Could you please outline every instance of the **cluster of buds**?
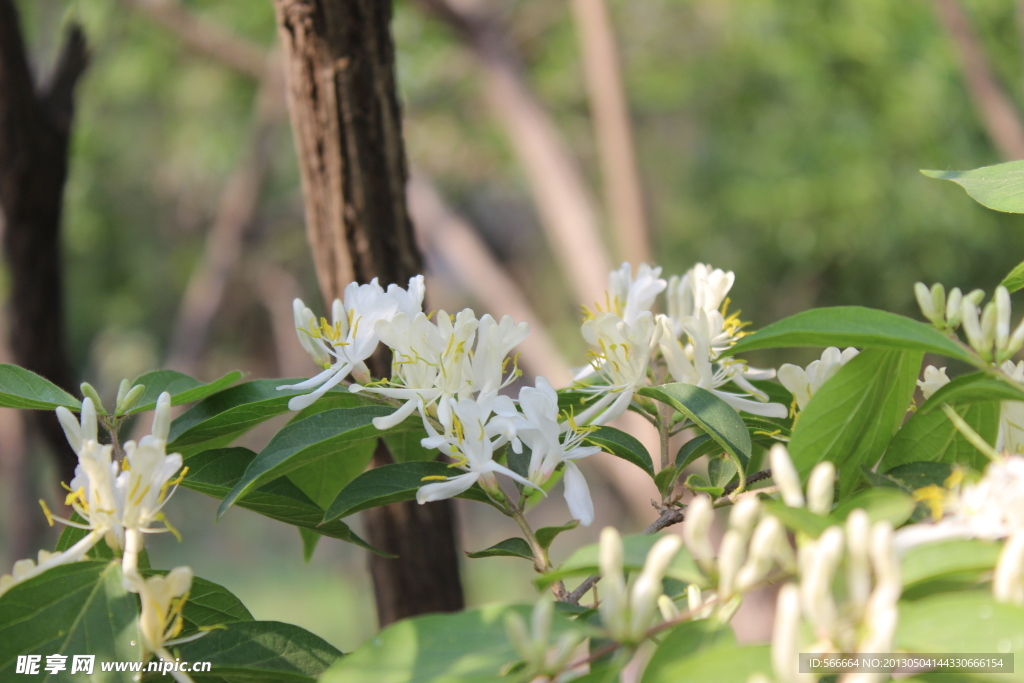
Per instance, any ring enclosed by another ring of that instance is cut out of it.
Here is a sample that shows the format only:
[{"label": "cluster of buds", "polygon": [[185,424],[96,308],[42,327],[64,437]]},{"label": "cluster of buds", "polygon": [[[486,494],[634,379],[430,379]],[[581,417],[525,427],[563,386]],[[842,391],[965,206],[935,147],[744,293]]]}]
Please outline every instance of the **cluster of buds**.
[{"label": "cluster of buds", "polygon": [[532,677],[554,677],[564,669],[573,653],[585,637],[580,632],[573,630],[566,631],[552,643],[551,636],[554,606],[553,602],[545,600],[537,603],[533,610],[529,627],[524,619],[518,612],[511,612],[506,615],[505,624],[508,636],[525,667],[524,674]]},{"label": "cluster of buds", "polygon": [[621,537],[615,528],[607,527],[601,533],[599,551],[599,565],[602,582],[602,599],[598,607],[602,622],[612,639],[620,643],[635,644],[644,640],[658,613],[659,598],[663,595],[662,581],[670,564],[682,546],[682,540],[677,536],[666,536],[658,540],[648,553],[643,569],[633,583],[632,587],[628,589],[623,568],[623,546]]},{"label": "cluster of buds", "polygon": [[[772,642],[772,663],[776,678],[781,683],[799,683],[815,680],[814,675],[798,673],[798,652],[845,653],[873,653],[891,651],[898,618],[897,604],[902,588],[898,558],[893,540],[893,527],[887,522],[877,522],[872,526],[865,510],[857,509],[848,516],[845,527],[834,526],[824,531],[817,540],[804,542],[799,549],[799,583],[788,583],[779,593]],[[814,639],[813,643],[802,642],[801,635],[809,631]],[[864,681],[880,680],[881,674],[864,674]]]},{"label": "cluster of buds", "polygon": [[809,478],[805,497],[798,474],[784,444],[775,444],[769,452],[769,456],[772,478],[778,488],[783,502],[790,507],[805,507],[812,512],[819,515],[827,515],[831,511],[834,499],[836,473],[834,465],[828,461],[824,461],[815,466]]},{"label": "cluster of buds", "polygon": [[942,284],[936,283],[929,289],[924,283],[918,282],[915,286],[915,295],[923,316],[939,329],[948,332],[955,331],[960,325],[963,318],[964,305],[968,304],[976,308],[984,297],[984,292],[979,289],[974,290],[965,296],[958,287],[949,291],[948,298]]},{"label": "cluster of buds", "polygon": [[1003,286],[997,287],[993,299],[982,309],[978,309],[985,293],[980,289],[963,296],[957,288],[951,290],[947,299],[942,285],[937,283],[929,289],[922,283],[916,283],[915,294],[924,317],[933,323],[937,328],[950,333],[962,324],[968,343],[985,361],[999,364],[1009,359],[1024,346],[1024,320],[1011,332],[1010,324],[1011,306],[1009,291]]}]

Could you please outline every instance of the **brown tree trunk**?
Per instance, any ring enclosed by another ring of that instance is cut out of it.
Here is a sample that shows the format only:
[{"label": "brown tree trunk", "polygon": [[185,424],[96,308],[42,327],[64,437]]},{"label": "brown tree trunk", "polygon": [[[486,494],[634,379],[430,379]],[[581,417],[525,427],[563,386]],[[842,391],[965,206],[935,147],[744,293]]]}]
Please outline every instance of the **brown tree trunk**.
[{"label": "brown tree trunk", "polygon": [[[3,247],[11,274],[10,329],[11,347],[15,362],[69,391],[74,385],[74,374],[65,351],[61,257],[59,239],[63,192],[68,166],[68,142],[73,110],[73,90],[88,62],[85,41],[79,26],[71,25],[50,83],[37,90],[30,71],[16,10],[11,0],[0,0],[0,206],[4,215]],[[54,414],[46,412],[31,413],[36,425],[59,460],[61,478],[70,482],[77,460],[68,447]]]},{"label": "brown tree trunk", "polygon": [[[394,68],[394,50],[390,33],[391,0],[274,0],[284,52],[289,106],[302,179],[308,233],[319,283],[326,302],[340,296],[347,283],[380,278],[381,284],[404,284],[423,268],[406,205],[406,165]],[[380,624],[427,612],[460,610],[464,604],[459,572],[453,508],[449,500],[424,506],[411,502],[369,510],[366,517],[369,542],[400,557],[394,560],[371,556],[370,567],[374,583]],[[389,359],[381,355],[370,365],[376,377],[389,374]],[[392,461],[382,441],[373,457],[376,466]]]}]

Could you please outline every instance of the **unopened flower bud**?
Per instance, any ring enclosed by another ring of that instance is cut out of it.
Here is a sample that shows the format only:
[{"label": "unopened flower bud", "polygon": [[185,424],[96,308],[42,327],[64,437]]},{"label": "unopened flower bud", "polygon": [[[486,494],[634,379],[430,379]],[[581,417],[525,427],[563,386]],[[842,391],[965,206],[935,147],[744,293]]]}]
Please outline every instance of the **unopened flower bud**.
[{"label": "unopened flower bud", "polygon": [[941,324],[941,308],[936,307],[932,293],[927,286],[921,282],[917,282],[914,289],[917,301],[924,317],[934,324]]},{"label": "unopened flower bud", "polygon": [[878,521],[871,527],[870,554],[875,576],[875,590],[871,599],[894,604],[900,596],[902,589],[899,558],[894,543],[894,531],[892,525],[886,521]]},{"label": "unopened flower bud", "polygon": [[801,619],[800,602],[800,591],[796,584],[790,583],[782,587],[778,594],[774,625],[772,633],[771,656],[772,665],[776,680],[782,683],[795,683],[800,680],[798,665],[800,623]]},{"label": "unopened flower bud", "polygon": [[744,497],[737,501],[729,515],[729,527],[741,533],[744,538],[748,537],[761,512],[761,504],[757,497]]},{"label": "unopened flower bud", "polygon": [[121,380],[117,392],[115,404],[115,409],[119,408],[123,402],[126,395],[131,388],[131,383],[127,378]]},{"label": "unopened flower bud", "polygon": [[729,596],[736,592],[737,587],[736,583],[737,575],[744,560],[745,550],[743,537],[735,530],[726,531],[720,546],[718,559],[719,571],[718,591],[720,596]]},{"label": "unopened flower bud", "polygon": [[614,637],[621,637],[626,631],[625,613],[627,606],[625,580],[623,574],[623,549],[622,540],[617,530],[612,527],[606,527],[601,531],[599,549],[599,567],[602,580],[602,599],[599,606],[599,611],[604,625]]},{"label": "unopened flower bud", "polygon": [[709,531],[714,518],[714,512],[710,498],[702,494],[694,497],[690,504],[686,507],[682,533],[684,542],[688,550],[698,563],[705,569],[713,563],[713,549],[710,542]]},{"label": "unopened flower bud", "polygon": [[946,324],[949,328],[954,329],[959,326],[961,318],[961,309],[963,297],[960,289],[955,287],[949,292],[946,304],[945,315],[945,320]]},{"label": "unopened flower bud", "polygon": [[683,545],[682,539],[675,535],[668,535],[658,540],[648,553],[644,566],[631,591],[630,604],[632,615],[630,634],[634,641],[642,640],[657,608],[657,599],[662,593],[662,580],[669,565]]},{"label": "unopened flower bud", "polygon": [[80,386],[81,392],[83,396],[89,398],[93,403],[98,415],[107,415],[106,411],[103,406],[100,397],[93,386],[87,382],[83,382]]},{"label": "unopened flower bud", "polygon": [[993,579],[993,594],[996,601],[1024,606],[1024,531],[1017,531],[1005,542],[998,559]]},{"label": "unopened flower bud", "polygon": [[982,349],[978,349],[986,359],[991,360],[991,352],[996,340],[996,334],[998,315],[998,310],[994,301],[990,301],[985,307],[982,312],[981,319],[982,345]]},{"label": "unopened flower bud", "polygon": [[658,597],[657,601],[657,605],[662,617],[666,622],[676,618],[680,615],[680,611],[672,599],[663,594]]},{"label": "unopened flower bud", "polygon": [[870,520],[865,510],[859,508],[852,511],[847,518],[846,523],[847,557],[847,588],[850,598],[850,603],[858,613],[862,612],[871,590],[870,551]]},{"label": "unopened flower bud", "polygon": [[770,448],[769,455],[772,477],[778,487],[785,504],[790,507],[804,507],[804,498],[799,476],[785,446],[781,444],[775,444]]},{"label": "unopened flower bud", "polygon": [[984,340],[978,314],[977,306],[969,296],[964,298],[961,310],[963,330],[971,347],[980,353],[984,350]]},{"label": "unopened flower bud", "polygon": [[687,606],[690,611],[696,613],[704,605],[702,593],[700,588],[694,584],[689,584],[687,587]]},{"label": "unopened flower bud", "polygon": [[836,467],[829,461],[823,461],[814,467],[808,480],[807,493],[807,507],[813,513],[821,515],[828,515],[831,511],[834,495]]},{"label": "unopened flower bud", "polygon": [[836,571],[843,555],[843,533],[840,527],[833,526],[826,530],[814,544],[806,575],[801,577],[800,593],[802,609],[815,628],[816,634],[820,637],[831,633],[837,618],[837,609],[832,590],[832,585]]},{"label": "unopened flower bud", "polygon": [[1010,330],[1011,305],[1009,292],[1005,287],[1000,285],[996,290],[994,299],[995,299],[996,318],[995,325],[995,343],[999,349],[1005,348],[1009,340]]}]

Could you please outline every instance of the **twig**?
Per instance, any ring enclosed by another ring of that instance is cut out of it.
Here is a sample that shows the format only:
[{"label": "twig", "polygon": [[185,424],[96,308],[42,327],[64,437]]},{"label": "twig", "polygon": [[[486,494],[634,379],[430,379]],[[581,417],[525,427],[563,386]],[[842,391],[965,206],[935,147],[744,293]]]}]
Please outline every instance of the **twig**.
[{"label": "twig", "polygon": [[[772,478],[770,469],[766,469],[747,476],[746,479],[746,485],[748,485]],[[726,495],[730,494],[738,488],[739,484],[738,482],[736,483],[730,483],[725,486],[723,492]]]}]

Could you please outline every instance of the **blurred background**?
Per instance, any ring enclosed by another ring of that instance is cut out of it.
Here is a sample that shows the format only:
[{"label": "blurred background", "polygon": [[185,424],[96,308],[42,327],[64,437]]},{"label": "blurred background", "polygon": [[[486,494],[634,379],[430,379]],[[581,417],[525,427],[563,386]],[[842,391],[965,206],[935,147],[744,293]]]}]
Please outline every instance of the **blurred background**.
[{"label": "blurred background", "polygon": [[[578,303],[596,299],[608,265],[652,258],[670,274],[681,274],[699,260],[737,273],[731,300],[756,327],[809,307],[848,304],[878,307],[917,317],[911,288],[916,281],[991,290],[1024,254],[1021,217],[985,211],[954,185],[924,178],[917,169],[967,169],[1024,156],[1024,3],[1007,0],[823,0],[606,0],[604,19],[586,0],[397,1],[393,26],[412,184],[410,205],[429,267],[431,308],[493,310],[533,322],[535,336],[523,358],[527,371],[565,380],[568,367],[582,365]],[[168,365],[207,380],[237,368],[259,377],[310,375],[314,368],[295,340],[289,301],[296,295],[321,305],[306,238],[298,170],[277,68],[274,12],[270,0],[18,0],[27,53],[40,78],[53,68],[68,21],[81,23],[92,57],[77,89],[63,225],[68,350],[75,373],[112,398],[120,379]],[[236,507],[213,526],[216,501],[182,490],[167,510],[186,542],[157,537],[150,550],[156,566],[187,565],[238,594],[258,618],[299,623],[348,652],[374,631],[373,602],[363,551],[326,538],[306,564],[297,531]],[[17,412],[0,414],[0,568],[54,540],[32,501],[53,496],[54,466]],[[648,496],[594,465],[589,468],[599,519],[555,552],[593,540],[604,522],[642,529]],[[465,562],[469,603],[532,597],[529,564],[509,557]],[[512,534],[512,524],[477,507],[461,510],[463,546],[479,550]],[[537,509],[539,525],[565,522],[564,502],[556,495]],[[245,445],[259,449],[279,423],[247,435]],[[812,352],[785,358],[806,363]]]}]

